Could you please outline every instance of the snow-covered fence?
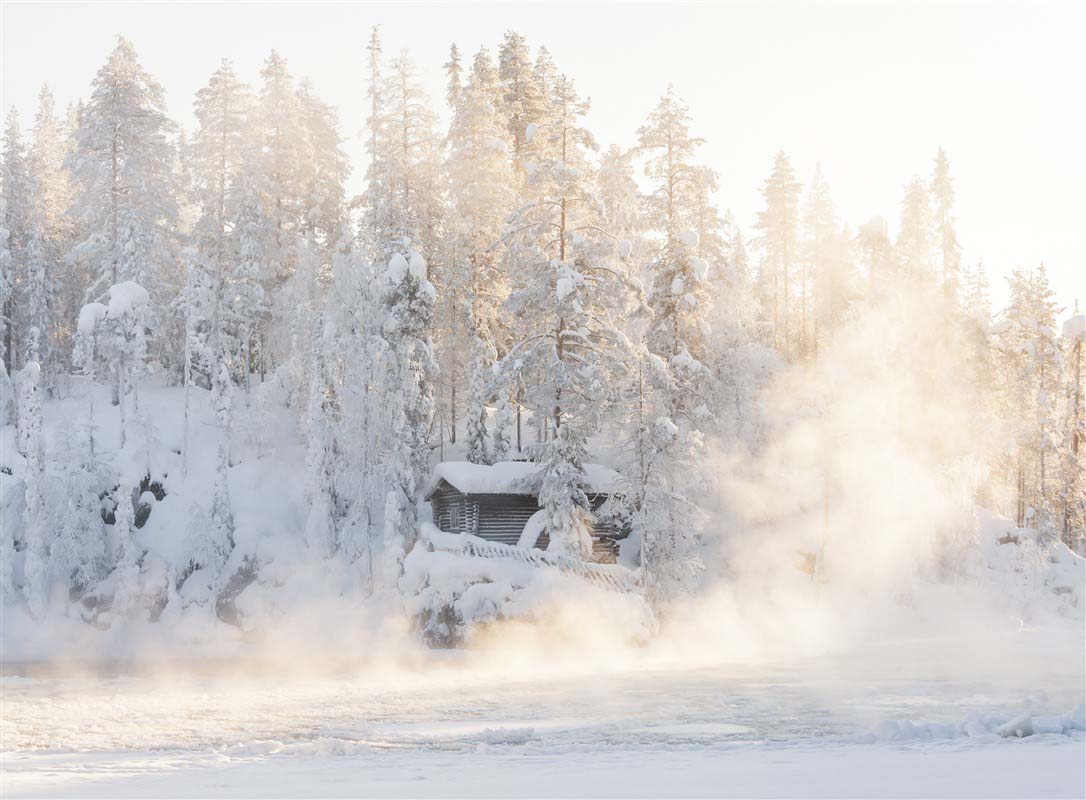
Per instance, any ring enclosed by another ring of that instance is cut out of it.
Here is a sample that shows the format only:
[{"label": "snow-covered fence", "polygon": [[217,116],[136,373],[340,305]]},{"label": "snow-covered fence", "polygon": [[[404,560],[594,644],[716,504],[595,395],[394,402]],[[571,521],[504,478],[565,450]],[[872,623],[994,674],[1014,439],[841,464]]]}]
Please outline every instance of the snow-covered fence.
[{"label": "snow-covered fence", "polygon": [[586,562],[573,558],[550,553],[541,550],[518,547],[463,534],[446,534],[431,528],[424,535],[435,549],[482,558],[495,558],[510,559],[537,567],[556,569],[561,572],[575,575],[591,583],[612,591],[639,593],[643,591],[643,576],[640,570],[631,570],[618,565]]}]

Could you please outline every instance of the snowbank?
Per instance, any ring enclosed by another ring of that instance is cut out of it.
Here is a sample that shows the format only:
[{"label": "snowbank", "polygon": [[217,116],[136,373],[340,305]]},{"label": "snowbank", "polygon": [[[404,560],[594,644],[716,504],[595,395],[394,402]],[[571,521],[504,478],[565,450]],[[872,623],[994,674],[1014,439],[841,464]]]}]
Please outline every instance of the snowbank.
[{"label": "snowbank", "polygon": [[869,733],[849,740],[856,743],[897,742],[925,741],[964,738],[1021,738],[1041,734],[1058,734],[1069,735],[1086,730],[1086,707],[1081,704],[1070,712],[1060,715],[1034,715],[1029,712],[1018,715],[987,715],[973,714],[955,723],[923,722],[890,719],[880,723]]},{"label": "snowbank", "polygon": [[[513,548],[462,535],[444,533],[428,522],[422,526],[419,540],[404,562],[404,574],[399,583],[408,614],[415,619],[425,638],[433,645],[451,646],[469,643],[482,627],[504,620],[540,619],[552,613],[557,604],[577,606],[580,620],[609,614],[610,635],[635,639],[646,637],[654,627],[652,614],[640,591],[617,592],[604,587],[617,588],[619,576],[633,576],[628,570],[612,565],[579,565],[584,570],[598,570],[604,579],[596,585],[577,574],[551,566],[547,556],[528,551]],[[492,552],[494,557],[472,556],[469,546],[473,541]],[[611,571],[616,580],[606,580]]]}]

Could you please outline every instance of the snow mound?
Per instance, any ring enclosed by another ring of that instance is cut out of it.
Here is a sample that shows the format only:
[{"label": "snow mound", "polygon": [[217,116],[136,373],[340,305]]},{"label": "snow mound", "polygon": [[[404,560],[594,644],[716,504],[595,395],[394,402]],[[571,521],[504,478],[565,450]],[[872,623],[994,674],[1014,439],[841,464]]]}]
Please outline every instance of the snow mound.
[{"label": "snow mound", "polygon": [[700,240],[700,237],[697,231],[692,230],[688,230],[680,233],[678,236],[680,242],[687,247],[692,248],[697,247]]},{"label": "snow mound", "polygon": [[146,305],[149,301],[149,292],[134,281],[125,281],[109,287],[109,302],[107,310],[108,316],[116,318],[130,313]]},{"label": "snow mound", "polygon": [[[578,628],[583,628],[584,614],[590,610],[608,630],[624,632],[632,639],[645,639],[654,627],[654,617],[640,592],[618,592],[603,588],[573,573],[535,563],[541,557],[517,559],[514,555],[532,552],[508,546],[498,546],[473,537],[442,532],[427,522],[421,526],[419,539],[404,561],[404,572],[399,582],[407,610],[431,646],[456,646],[467,644],[492,623],[522,619],[541,621],[559,616],[554,609],[574,606]],[[498,557],[473,556],[468,546],[474,541],[494,551]],[[606,574],[631,573],[614,565],[580,565],[585,569],[595,568]]]},{"label": "snow mound", "polygon": [[79,313],[77,328],[79,334],[90,335],[93,331],[95,327],[107,314],[107,309],[105,305],[97,302],[93,302],[87,304],[82,307]]},{"label": "snow mound", "polygon": [[[466,462],[442,462],[436,466],[425,493],[428,498],[443,480],[464,494],[535,494],[542,478],[542,468],[538,463],[524,462],[499,462],[493,465],[483,465]],[[618,490],[623,480],[621,475],[609,467],[599,464],[585,464],[586,490],[590,493],[610,494]]]},{"label": "snow mound", "polygon": [[854,743],[901,742],[944,740],[962,738],[1021,738],[1043,734],[1069,735],[1086,730],[1086,707],[1081,704],[1070,712],[1060,715],[1038,715],[1028,712],[1017,715],[986,715],[972,714],[956,723],[947,723],[889,719],[880,723],[867,734],[854,738]]}]

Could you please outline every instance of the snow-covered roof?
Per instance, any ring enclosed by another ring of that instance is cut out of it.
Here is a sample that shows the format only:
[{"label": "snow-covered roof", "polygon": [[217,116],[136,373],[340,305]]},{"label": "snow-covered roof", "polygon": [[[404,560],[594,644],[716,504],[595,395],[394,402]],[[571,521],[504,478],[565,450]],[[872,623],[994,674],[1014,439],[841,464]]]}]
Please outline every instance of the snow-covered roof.
[{"label": "snow-covered roof", "polygon": [[[500,462],[493,465],[483,465],[466,462],[443,462],[436,466],[425,493],[428,498],[443,480],[463,494],[536,494],[542,469],[540,464],[529,462]],[[600,464],[585,464],[584,469],[587,481],[585,488],[590,494],[610,494],[618,489],[622,478],[615,470]]]}]

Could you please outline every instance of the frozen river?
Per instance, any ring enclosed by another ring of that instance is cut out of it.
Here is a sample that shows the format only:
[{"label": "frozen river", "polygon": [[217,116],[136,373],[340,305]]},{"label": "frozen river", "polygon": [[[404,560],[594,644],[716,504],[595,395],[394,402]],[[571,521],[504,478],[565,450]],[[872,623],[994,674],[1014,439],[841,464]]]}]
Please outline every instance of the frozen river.
[{"label": "frozen river", "polygon": [[[425,668],[370,669],[315,676],[262,675],[205,664],[178,670],[146,672],[115,667],[78,675],[8,664],[3,681],[3,796],[352,795],[446,796],[571,795],[1083,796],[1086,745],[1070,711],[1083,701],[1082,663],[1035,659],[1027,667],[1008,664],[964,678],[959,670],[910,656],[907,647],[865,663],[841,659],[689,669],[655,667],[538,672],[491,663],[482,671],[449,658]],[[1025,713],[1033,713],[1034,736],[1001,737],[998,726]]]}]

